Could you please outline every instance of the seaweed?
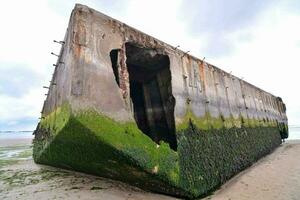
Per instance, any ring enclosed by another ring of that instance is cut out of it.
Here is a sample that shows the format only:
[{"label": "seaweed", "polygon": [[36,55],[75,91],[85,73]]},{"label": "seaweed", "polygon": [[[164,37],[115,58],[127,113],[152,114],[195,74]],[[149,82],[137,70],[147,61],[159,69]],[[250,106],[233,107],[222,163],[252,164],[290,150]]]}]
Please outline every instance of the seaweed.
[{"label": "seaweed", "polygon": [[[194,198],[208,194],[234,175],[249,166],[263,156],[269,153],[281,143],[280,131],[276,126],[264,125],[257,121],[253,120],[249,123],[236,123],[239,119],[228,118],[224,119],[220,118],[215,120],[207,114],[203,119],[195,117],[190,111],[177,127],[177,134],[178,148],[177,152],[171,149],[167,143],[162,142],[158,145],[147,136],[140,131],[135,122],[118,122],[102,114],[89,110],[72,113],[68,104],[63,106],[44,118],[36,130],[36,136],[34,140],[33,155],[35,162],[80,171],[123,181],[147,190],[190,198]],[[232,122],[230,126],[224,125],[226,120]]]}]

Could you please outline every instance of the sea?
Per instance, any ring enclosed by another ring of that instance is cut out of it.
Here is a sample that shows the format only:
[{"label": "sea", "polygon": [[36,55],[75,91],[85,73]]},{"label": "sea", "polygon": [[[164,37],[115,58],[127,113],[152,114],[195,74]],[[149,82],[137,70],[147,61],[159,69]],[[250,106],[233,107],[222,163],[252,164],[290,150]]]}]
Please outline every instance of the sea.
[{"label": "sea", "polygon": [[[1,143],[5,142],[5,140],[27,140],[29,141],[34,138],[33,131],[0,131],[0,145],[1,147]],[[288,140],[291,140],[300,139],[300,126],[289,126],[289,136]]]},{"label": "sea", "polygon": [[33,131],[0,131],[0,140],[13,139],[33,139],[34,135],[33,137]]}]

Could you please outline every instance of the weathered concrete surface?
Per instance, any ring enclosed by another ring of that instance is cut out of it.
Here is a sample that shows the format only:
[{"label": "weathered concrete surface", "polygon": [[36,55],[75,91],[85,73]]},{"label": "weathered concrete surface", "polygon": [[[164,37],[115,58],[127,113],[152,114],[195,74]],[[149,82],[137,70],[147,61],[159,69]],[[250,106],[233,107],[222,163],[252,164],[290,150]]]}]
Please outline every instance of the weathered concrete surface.
[{"label": "weathered concrete surface", "polygon": [[[220,185],[230,177],[272,150],[280,144],[280,139],[288,136],[285,106],[281,99],[254,86],[208,63],[194,57],[105,15],[85,6],[76,5],[72,13],[62,49],[42,112],[42,119],[36,131],[34,155],[35,161],[52,165],[71,168],[99,175],[113,177],[152,190],[181,196],[196,197],[204,194]],[[132,180],[115,173],[119,168],[104,165],[111,160],[119,165],[127,163],[123,173],[132,173]],[[96,157],[85,160],[96,165],[85,166],[90,163],[80,163],[75,157],[83,157],[88,152]],[[112,159],[100,156],[108,152],[112,153]],[[105,145],[105,151],[96,145]],[[108,166],[113,167],[107,172]],[[99,158],[96,151],[100,151]],[[95,142],[94,146],[88,146]]]}]

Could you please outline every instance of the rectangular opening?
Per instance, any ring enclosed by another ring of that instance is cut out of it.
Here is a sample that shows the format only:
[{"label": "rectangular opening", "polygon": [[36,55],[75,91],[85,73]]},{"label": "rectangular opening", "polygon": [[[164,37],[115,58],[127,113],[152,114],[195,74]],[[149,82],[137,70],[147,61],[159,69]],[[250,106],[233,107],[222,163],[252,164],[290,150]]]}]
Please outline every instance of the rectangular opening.
[{"label": "rectangular opening", "polygon": [[126,55],[127,59],[126,62],[129,74],[130,86],[130,95],[133,105],[134,117],[139,128],[142,132],[150,137],[154,141],[158,144],[161,140],[168,143],[173,150],[177,150],[177,144],[175,132],[174,110],[175,100],[172,94],[170,64],[169,57],[166,55],[160,54],[155,51],[157,50],[139,47],[131,43],[126,43]]}]

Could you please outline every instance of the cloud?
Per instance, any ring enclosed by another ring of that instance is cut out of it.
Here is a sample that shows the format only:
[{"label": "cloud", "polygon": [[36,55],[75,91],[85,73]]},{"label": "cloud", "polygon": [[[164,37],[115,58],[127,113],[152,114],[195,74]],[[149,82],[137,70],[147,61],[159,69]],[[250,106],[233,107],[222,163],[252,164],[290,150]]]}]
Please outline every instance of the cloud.
[{"label": "cloud", "polygon": [[6,66],[0,68],[0,94],[15,97],[21,97],[25,94],[29,92],[30,89],[35,88],[41,85],[41,77],[33,70],[22,65],[25,65],[23,64],[22,64],[0,63],[0,66]]},{"label": "cloud", "polygon": [[38,124],[38,119],[33,117],[29,118],[20,118],[16,120],[8,121],[4,121],[0,120],[0,131],[12,130],[15,131],[25,131],[23,130],[29,131],[33,131],[35,129],[37,122]]},{"label": "cloud", "polygon": [[281,0],[280,3],[281,9],[289,12],[295,14],[300,14],[300,5],[299,0]]},{"label": "cloud", "polygon": [[287,104],[290,122],[294,124],[300,124],[300,107],[298,89],[299,82],[298,73],[300,44],[299,40],[300,30],[296,24],[300,24],[300,10],[298,0],[268,0],[264,1],[254,0],[230,0],[226,1],[216,0],[193,0],[189,1],[177,0],[154,0],[150,1],[134,0],[119,0],[115,1],[95,0],[62,1],[56,0],[36,0],[20,1],[13,0],[6,1],[0,14],[1,31],[0,38],[0,129],[34,128],[40,115],[40,111],[45,97],[42,86],[48,84],[54,69],[51,64],[56,62],[56,58],[50,55],[51,51],[58,53],[60,45],[52,43],[53,39],[60,40],[64,37],[71,11],[77,2],[89,6],[174,46],[180,45],[183,51],[190,50],[193,55],[201,58],[205,56],[207,61],[227,71],[232,71],[235,75],[244,77],[248,81],[266,90],[282,97]]},{"label": "cloud", "polygon": [[0,94],[0,130],[22,130],[21,127],[23,127],[30,130],[34,129],[40,116],[40,112],[44,101],[44,92],[43,88],[39,87],[35,87],[30,89],[27,93],[20,97],[8,96],[9,95]]},{"label": "cloud", "polygon": [[191,23],[187,23],[194,34],[205,32],[221,32],[233,31],[244,27],[254,22],[262,11],[267,9],[271,4],[272,0],[267,0],[263,1],[259,0],[229,0],[225,1],[219,0],[212,0],[208,1],[204,0],[198,0],[196,1],[182,2],[183,16]]},{"label": "cloud", "polygon": [[52,11],[60,16],[62,16],[66,19],[70,16],[71,12],[75,5],[77,3],[89,6],[90,7],[106,14],[114,17],[117,16],[122,16],[126,11],[126,6],[128,2],[125,0],[116,0],[112,1],[102,0],[70,0],[66,1],[56,0],[48,0],[47,3],[49,7]]},{"label": "cloud", "polygon": [[270,0],[260,1],[262,0],[229,0],[225,1],[219,0],[195,0],[190,2],[184,1],[182,3],[182,8],[179,14],[185,20],[187,29],[192,36],[202,38],[203,42],[199,48],[201,47],[203,52],[209,57],[214,57],[227,56],[233,53],[235,49],[235,42],[233,35],[243,34],[240,37],[246,36],[251,39],[250,33],[240,33],[240,30],[252,26],[260,16],[261,13],[272,5]]}]

